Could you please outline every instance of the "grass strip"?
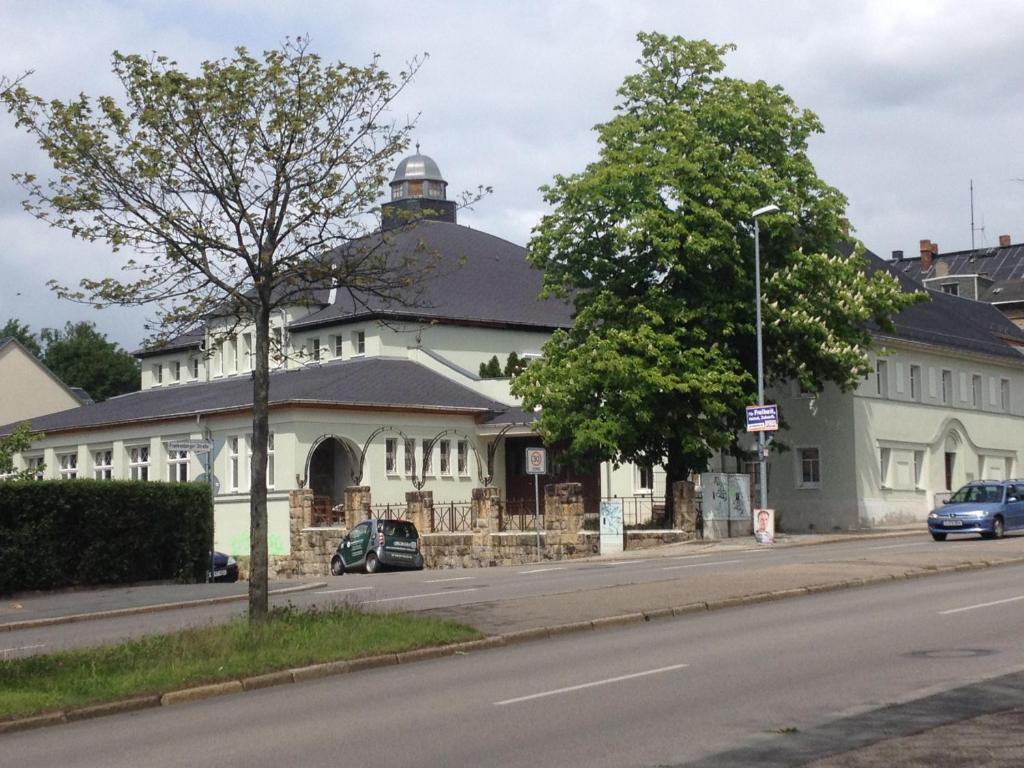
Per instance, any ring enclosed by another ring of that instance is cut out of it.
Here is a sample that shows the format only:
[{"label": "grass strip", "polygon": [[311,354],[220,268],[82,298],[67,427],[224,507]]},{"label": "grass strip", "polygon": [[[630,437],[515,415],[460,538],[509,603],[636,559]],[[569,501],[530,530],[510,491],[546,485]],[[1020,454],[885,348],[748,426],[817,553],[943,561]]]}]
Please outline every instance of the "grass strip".
[{"label": "grass strip", "polygon": [[329,661],[342,660],[472,640],[482,637],[476,630],[452,622],[397,613],[366,613],[350,606],[340,606],[327,611],[273,610],[265,623],[251,624],[245,619],[144,638],[115,645],[0,661],[0,719],[9,719],[228,680]]}]

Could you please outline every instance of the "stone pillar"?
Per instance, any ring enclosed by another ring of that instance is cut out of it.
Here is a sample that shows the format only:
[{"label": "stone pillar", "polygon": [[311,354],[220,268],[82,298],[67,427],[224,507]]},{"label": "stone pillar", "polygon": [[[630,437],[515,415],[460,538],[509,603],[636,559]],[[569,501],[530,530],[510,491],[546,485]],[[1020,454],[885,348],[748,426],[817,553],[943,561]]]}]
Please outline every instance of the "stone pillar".
[{"label": "stone pillar", "polygon": [[472,489],[472,512],[475,523],[474,527],[478,531],[493,533],[499,533],[500,504],[501,506],[500,490],[495,487],[484,487]]},{"label": "stone pillar", "polygon": [[367,486],[354,486],[345,488],[344,495],[345,519],[346,529],[351,530],[361,521],[369,517],[371,509],[371,489]]},{"label": "stone pillar", "polygon": [[412,491],[406,493],[407,519],[414,524],[421,534],[432,532],[431,525],[433,506],[433,496],[432,491]]},{"label": "stone pillar", "polygon": [[691,536],[696,536],[696,527],[697,510],[695,485],[688,481],[678,481],[673,484],[673,509],[672,522],[673,528],[684,531]]},{"label": "stone pillar", "polygon": [[560,559],[566,555],[573,555],[582,546],[580,537],[584,518],[584,503],[581,483],[546,484],[544,491],[544,539],[545,557],[551,559]]},{"label": "stone pillar", "polygon": [[289,491],[290,533],[293,547],[302,530],[311,526],[312,519],[313,491],[309,488]]}]

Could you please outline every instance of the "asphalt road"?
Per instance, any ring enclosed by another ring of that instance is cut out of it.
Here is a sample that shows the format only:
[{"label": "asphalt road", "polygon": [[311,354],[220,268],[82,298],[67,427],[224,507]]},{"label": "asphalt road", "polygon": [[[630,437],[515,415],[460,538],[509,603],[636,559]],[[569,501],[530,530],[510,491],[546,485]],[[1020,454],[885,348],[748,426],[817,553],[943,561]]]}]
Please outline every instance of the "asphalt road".
[{"label": "asphalt road", "polygon": [[863,742],[865,715],[886,705],[920,699],[1024,668],[1024,565],[937,576],[694,615],[361,673],[5,736],[2,763],[14,766],[190,766],[208,762],[217,766],[344,765],[405,766],[676,765],[698,760],[703,765],[791,765]]},{"label": "asphalt road", "polygon": [[[642,552],[618,559],[554,562],[510,568],[432,570],[323,578],[328,585],[275,598],[274,605],[323,606],[346,602],[377,610],[427,611],[470,623],[488,634],[572,620],[570,598],[585,619],[665,605],[679,605],[691,600],[709,600],[761,591],[757,585],[770,583],[777,590],[849,578],[875,577],[931,569],[938,565],[1024,557],[1024,536],[994,541],[964,540],[935,543],[925,535],[894,538],[866,538],[828,544],[771,548],[733,544],[677,547],[667,556],[661,549]],[[0,633],[0,659],[100,644],[243,616],[247,606],[243,601],[153,613],[125,616]],[[61,610],[78,613],[117,607],[116,597],[145,604],[147,588],[76,593],[56,602]],[[202,597],[244,591],[244,585],[195,585],[191,587],[153,587],[153,602],[165,602],[170,594]],[[30,597],[21,599],[22,610],[0,615],[2,621],[49,616],[44,597],[35,605]],[[499,605],[516,607],[514,615],[496,609]],[[567,601],[538,599],[563,594]],[[536,610],[530,610],[530,598],[536,599]]]}]

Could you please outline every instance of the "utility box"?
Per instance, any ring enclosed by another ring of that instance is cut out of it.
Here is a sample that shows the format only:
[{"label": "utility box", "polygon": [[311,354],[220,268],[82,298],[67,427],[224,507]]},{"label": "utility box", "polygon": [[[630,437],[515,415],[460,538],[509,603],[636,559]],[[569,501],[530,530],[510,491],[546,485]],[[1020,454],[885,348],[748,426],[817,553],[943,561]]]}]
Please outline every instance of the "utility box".
[{"label": "utility box", "polygon": [[701,477],[703,533],[705,539],[718,539],[736,537],[748,537],[754,534],[750,493],[750,474],[718,473],[702,473]]}]

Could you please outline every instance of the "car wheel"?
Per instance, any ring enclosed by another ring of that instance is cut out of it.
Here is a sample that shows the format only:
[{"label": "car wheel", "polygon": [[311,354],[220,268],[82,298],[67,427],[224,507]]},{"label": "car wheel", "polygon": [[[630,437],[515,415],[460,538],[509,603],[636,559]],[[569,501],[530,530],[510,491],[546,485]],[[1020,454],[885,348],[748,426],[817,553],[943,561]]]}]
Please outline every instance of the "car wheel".
[{"label": "car wheel", "polygon": [[931,535],[934,540],[939,542],[945,541],[947,537],[946,533],[933,532]]},{"label": "car wheel", "polygon": [[366,555],[365,566],[366,573],[371,574],[377,573],[379,570],[379,564],[377,556],[371,552]]},{"label": "car wheel", "polygon": [[993,521],[992,538],[997,539],[1002,538],[1005,531],[1004,522],[1002,517],[997,516]]},{"label": "car wheel", "polygon": [[335,556],[331,561],[330,568],[332,576],[342,576],[345,572],[344,564],[339,556]]}]

